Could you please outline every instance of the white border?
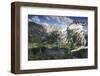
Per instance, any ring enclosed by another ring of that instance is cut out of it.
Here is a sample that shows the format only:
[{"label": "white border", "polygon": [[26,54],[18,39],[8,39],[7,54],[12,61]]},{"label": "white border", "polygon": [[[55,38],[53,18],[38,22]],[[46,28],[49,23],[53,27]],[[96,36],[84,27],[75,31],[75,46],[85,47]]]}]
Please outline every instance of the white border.
[{"label": "white border", "polygon": [[[20,48],[21,46],[20,51],[20,68],[21,70],[30,69],[36,69],[51,68],[67,67],[84,66],[89,66],[94,65],[94,11],[82,10],[65,9],[49,8],[32,7],[21,7],[20,10],[20,32],[21,30],[20,35],[20,45],[21,43]],[[75,16],[88,17],[88,59],[72,59],[56,60],[50,60],[34,61],[28,61],[28,14],[39,15],[53,15],[68,16]]]}]

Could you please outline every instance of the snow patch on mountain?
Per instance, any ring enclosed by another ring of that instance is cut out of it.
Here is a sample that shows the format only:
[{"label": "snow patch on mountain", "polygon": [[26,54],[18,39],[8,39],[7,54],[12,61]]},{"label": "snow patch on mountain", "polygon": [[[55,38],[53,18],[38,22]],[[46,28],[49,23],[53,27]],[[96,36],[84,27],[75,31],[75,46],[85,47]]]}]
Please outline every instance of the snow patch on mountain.
[{"label": "snow patch on mountain", "polygon": [[86,29],[84,29],[84,26],[80,23],[74,23],[72,24],[69,26],[68,26],[67,30],[71,31],[70,36],[76,35],[77,42],[78,40],[82,46],[85,46],[87,41],[86,36],[87,38]]}]

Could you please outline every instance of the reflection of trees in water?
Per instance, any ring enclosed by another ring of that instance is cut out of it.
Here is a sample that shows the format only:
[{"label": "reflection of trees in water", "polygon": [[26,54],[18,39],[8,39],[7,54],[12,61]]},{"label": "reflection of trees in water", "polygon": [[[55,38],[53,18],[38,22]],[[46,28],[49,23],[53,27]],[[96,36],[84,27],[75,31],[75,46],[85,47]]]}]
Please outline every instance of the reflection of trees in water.
[{"label": "reflection of trees in water", "polygon": [[61,48],[63,49],[57,48],[48,49],[50,48],[46,49],[48,48],[44,49],[42,49],[41,53],[40,50],[37,48],[38,49],[34,48],[29,48],[28,51],[28,57],[29,55],[28,60],[42,60],[55,59],[72,59],[83,58],[87,58],[88,57],[88,53],[87,49],[81,49],[77,51],[72,52],[71,53],[69,49],[65,49]]}]

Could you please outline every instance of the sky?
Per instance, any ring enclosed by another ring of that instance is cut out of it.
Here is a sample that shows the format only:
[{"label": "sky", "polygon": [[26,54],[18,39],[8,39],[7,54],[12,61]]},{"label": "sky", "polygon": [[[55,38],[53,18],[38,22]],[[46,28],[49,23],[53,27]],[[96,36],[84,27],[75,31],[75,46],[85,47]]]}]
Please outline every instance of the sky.
[{"label": "sky", "polygon": [[88,25],[88,17],[81,17],[67,16],[53,16],[39,15],[28,15],[28,21],[31,22],[32,22],[43,25],[55,26],[59,26],[64,28],[72,23],[76,21],[78,21],[83,24],[84,24],[84,23]]}]

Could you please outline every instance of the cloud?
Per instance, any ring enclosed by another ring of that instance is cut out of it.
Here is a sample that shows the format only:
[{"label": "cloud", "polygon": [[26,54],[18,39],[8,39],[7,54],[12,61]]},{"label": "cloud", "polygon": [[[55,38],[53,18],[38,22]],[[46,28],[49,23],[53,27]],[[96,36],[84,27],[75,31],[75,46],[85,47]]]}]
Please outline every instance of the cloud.
[{"label": "cloud", "polygon": [[49,16],[46,16],[46,18],[47,20],[51,20]]},{"label": "cloud", "polygon": [[32,19],[28,19],[29,22],[32,22]]},{"label": "cloud", "polygon": [[50,16],[48,17],[50,21],[51,18],[51,20],[55,20],[57,23],[67,25],[71,24],[73,21],[71,18],[63,16]]},{"label": "cloud", "polygon": [[72,23],[73,21],[73,20],[67,17],[62,17],[61,20],[62,23],[66,25],[68,25]]},{"label": "cloud", "polygon": [[39,23],[40,21],[39,16],[33,16],[32,19],[33,22]]},{"label": "cloud", "polygon": [[56,19],[58,23],[61,23],[61,20],[59,16],[58,16],[54,19]]},{"label": "cloud", "polygon": [[60,16],[50,16],[48,17],[52,20],[58,21],[56,22],[61,23]]},{"label": "cloud", "polygon": [[45,22],[41,24],[43,24],[43,25],[47,26],[51,25]]}]

